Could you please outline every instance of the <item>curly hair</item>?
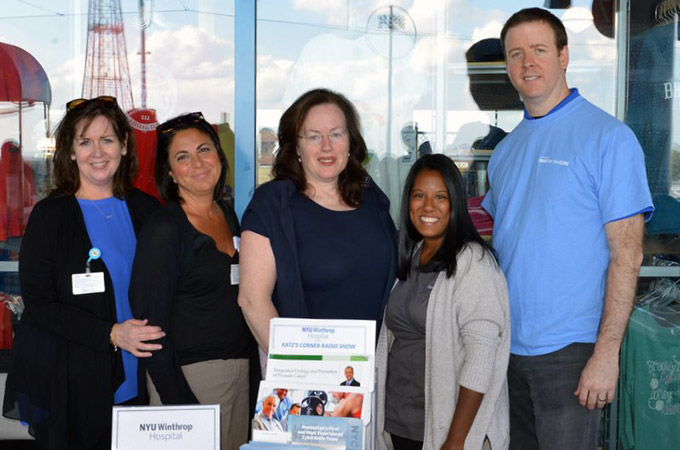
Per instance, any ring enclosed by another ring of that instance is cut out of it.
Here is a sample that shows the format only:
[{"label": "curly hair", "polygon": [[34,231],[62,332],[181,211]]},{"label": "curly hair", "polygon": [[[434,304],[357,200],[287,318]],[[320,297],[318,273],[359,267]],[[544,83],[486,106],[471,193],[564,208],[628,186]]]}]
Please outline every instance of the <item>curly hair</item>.
[{"label": "curly hair", "polygon": [[[176,134],[181,131],[189,129],[194,129],[209,136],[216,149],[221,166],[219,178],[213,193],[214,200],[220,199],[223,193],[228,165],[226,157],[222,149],[219,138],[212,125],[204,119],[201,113],[188,113],[170,119],[157,127],[157,146],[155,166],[155,176],[157,189],[162,199],[166,201],[171,200],[180,203],[184,201],[179,194],[178,184],[174,183],[170,175],[169,148]],[[163,126],[174,123],[170,129],[165,130]]]}]

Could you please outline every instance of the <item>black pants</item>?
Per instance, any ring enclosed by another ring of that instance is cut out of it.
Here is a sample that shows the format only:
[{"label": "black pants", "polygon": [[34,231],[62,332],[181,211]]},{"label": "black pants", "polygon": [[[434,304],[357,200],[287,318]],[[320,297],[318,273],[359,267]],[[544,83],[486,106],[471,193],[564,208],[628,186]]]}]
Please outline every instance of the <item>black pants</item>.
[{"label": "black pants", "polygon": [[392,440],[394,450],[422,450],[423,445],[423,441],[417,441],[395,435],[395,434],[390,433]]}]

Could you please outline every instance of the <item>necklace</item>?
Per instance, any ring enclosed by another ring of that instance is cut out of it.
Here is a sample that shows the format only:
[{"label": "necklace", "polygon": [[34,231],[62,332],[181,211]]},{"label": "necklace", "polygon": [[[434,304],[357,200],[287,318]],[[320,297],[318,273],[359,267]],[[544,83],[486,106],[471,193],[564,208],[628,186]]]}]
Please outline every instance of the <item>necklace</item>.
[{"label": "necklace", "polygon": [[95,207],[104,218],[107,219],[107,220],[112,218],[114,214],[112,212],[109,214],[104,213],[99,207],[97,204],[98,203],[94,200],[89,200]]}]

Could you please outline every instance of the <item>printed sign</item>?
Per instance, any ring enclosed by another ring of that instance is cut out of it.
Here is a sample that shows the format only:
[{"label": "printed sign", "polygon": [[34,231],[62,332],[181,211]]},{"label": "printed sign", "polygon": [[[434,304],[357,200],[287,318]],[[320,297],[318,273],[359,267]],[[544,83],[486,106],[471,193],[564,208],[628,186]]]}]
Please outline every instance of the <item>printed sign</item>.
[{"label": "printed sign", "polygon": [[148,450],[161,449],[165,450],[194,448],[208,450],[220,450],[220,405],[187,405],[185,406],[133,407],[113,407],[112,430],[112,450],[136,450],[143,449]]}]

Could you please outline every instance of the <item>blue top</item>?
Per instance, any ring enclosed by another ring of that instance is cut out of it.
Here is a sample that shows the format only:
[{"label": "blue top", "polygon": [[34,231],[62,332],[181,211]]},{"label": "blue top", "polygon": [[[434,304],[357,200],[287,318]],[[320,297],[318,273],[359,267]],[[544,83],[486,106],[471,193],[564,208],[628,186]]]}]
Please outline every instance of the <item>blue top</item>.
[{"label": "blue top", "polygon": [[291,208],[294,222],[305,300],[310,317],[322,319],[362,319],[375,320],[382,315],[382,299],[392,252],[384,245],[384,236],[380,224],[364,201],[356,210],[338,211],[329,210],[300,194],[296,194],[291,200]]},{"label": "blue top", "polygon": [[605,230],[607,223],[644,212],[648,220],[653,208],[646,177],[643,152],[632,131],[618,120],[591,104],[582,97],[576,96],[560,108],[541,118],[523,121],[495,149],[488,167],[491,187],[482,205],[494,218],[493,242],[508,283],[510,298],[512,335],[511,352],[520,355],[537,355],[549,353],[576,342],[595,343],[602,313],[609,253]]},{"label": "blue top", "polygon": [[[304,262],[299,252],[298,233],[292,204],[299,195],[292,180],[274,180],[259,186],[242,217],[242,229],[252,231],[268,238],[274,254],[276,266],[277,278],[272,298],[273,303],[281,317],[312,318],[306,299],[305,289],[303,285],[303,266],[312,263],[319,265],[334,264],[335,254],[324,253],[322,258]],[[371,301],[379,305],[377,314],[369,319],[380,321],[383,309],[396,278],[396,230],[389,214],[389,201],[385,195],[369,177],[366,181],[361,200],[360,213],[368,219],[368,223],[355,223],[354,228],[341,230],[342,239],[345,245],[351,245],[357,239],[362,239],[359,235],[366,233],[366,228],[371,228],[370,235],[374,237],[371,246],[374,252],[386,252],[390,255],[383,266],[371,267],[368,274],[377,282],[381,279],[382,287],[379,295]],[[337,313],[344,316],[352,312],[341,304],[336,306]],[[351,297],[343,300],[349,302],[359,289],[353,289]],[[355,255],[355,264],[361,264],[359,258]],[[354,286],[354,280],[344,280],[349,284]],[[372,306],[362,311],[374,310]],[[330,211],[329,214],[345,214]],[[320,231],[324,231],[322,227],[315,226]],[[316,214],[312,220],[317,223]]]},{"label": "blue top", "polygon": [[[130,215],[124,200],[111,197],[106,199],[96,200],[89,200],[77,199],[83,214],[88,234],[93,245],[101,250],[101,257],[109,272],[113,284],[115,299],[117,320],[118,324],[132,318],[128,294],[129,283],[136,245],[136,238]],[[121,348],[125,377],[125,381],[119,386],[114,395],[114,403],[119,404],[138,396],[137,375],[137,359],[130,353]],[[83,269],[86,267],[83,260]]]}]

